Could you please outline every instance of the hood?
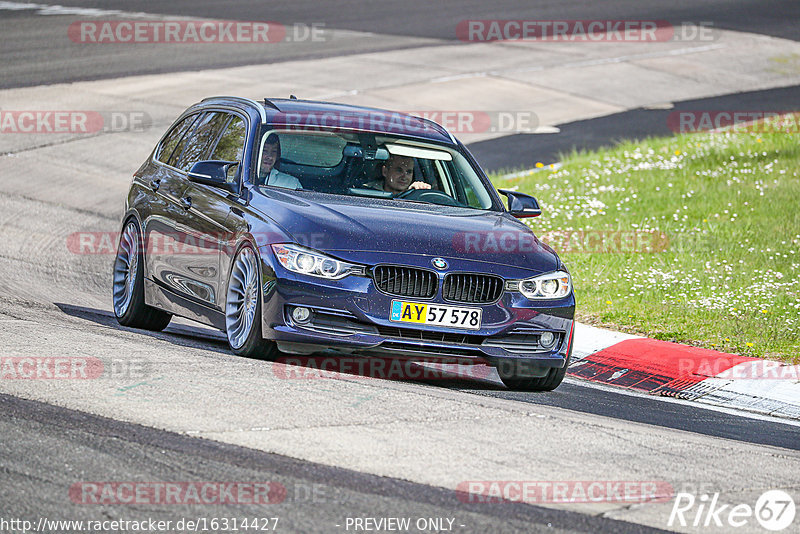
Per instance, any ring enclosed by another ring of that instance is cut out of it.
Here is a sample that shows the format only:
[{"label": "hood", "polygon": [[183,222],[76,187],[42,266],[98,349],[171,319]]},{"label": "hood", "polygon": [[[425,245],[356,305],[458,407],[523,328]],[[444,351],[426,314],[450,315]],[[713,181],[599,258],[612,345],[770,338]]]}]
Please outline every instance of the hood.
[{"label": "hood", "polygon": [[450,258],[500,264],[539,272],[548,272],[558,269],[558,257],[550,247],[540,241],[528,227],[506,213],[450,207],[421,203],[353,197],[345,197],[306,192],[285,193],[274,190],[263,190],[253,198],[252,206],[262,212],[289,233],[296,243],[327,253],[346,261],[365,261],[366,257],[376,258],[381,253]]}]

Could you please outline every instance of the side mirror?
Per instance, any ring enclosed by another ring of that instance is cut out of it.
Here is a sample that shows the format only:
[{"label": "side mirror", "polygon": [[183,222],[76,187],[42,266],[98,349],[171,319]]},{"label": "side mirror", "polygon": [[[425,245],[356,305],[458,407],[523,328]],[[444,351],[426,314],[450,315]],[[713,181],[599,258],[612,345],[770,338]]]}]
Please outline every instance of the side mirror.
[{"label": "side mirror", "polygon": [[231,193],[238,193],[237,183],[227,181],[227,173],[230,167],[238,165],[238,162],[215,160],[207,160],[194,163],[187,174],[188,178],[191,182],[203,184],[222,189]]},{"label": "side mirror", "polygon": [[535,197],[523,193],[500,189],[498,192],[508,197],[508,209],[510,214],[516,218],[537,217],[541,215],[542,211]]}]

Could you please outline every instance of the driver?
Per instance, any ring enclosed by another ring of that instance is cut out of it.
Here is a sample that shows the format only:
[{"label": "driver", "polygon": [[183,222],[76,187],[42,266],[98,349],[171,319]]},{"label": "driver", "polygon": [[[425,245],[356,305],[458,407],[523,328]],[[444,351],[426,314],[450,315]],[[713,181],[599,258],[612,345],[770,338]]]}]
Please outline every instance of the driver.
[{"label": "driver", "polygon": [[276,166],[281,156],[280,142],[277,134],[271,133],[265,141],[262,151],[261,160],[261,164],[259,169],[258,180],[258,185],[268,185],[292,189],[299,189],[303,187],[296,177],[279,171]]},{"label": "driver", "polygon": [[411,189],[431,189],[431,185],[425,182],[413,180],[414,168],[414,163],[413,158],[404,156],[392,155],[380,166],[380,177],[364,185],[370,188],[376,189],[395,194],[399,194]]}]

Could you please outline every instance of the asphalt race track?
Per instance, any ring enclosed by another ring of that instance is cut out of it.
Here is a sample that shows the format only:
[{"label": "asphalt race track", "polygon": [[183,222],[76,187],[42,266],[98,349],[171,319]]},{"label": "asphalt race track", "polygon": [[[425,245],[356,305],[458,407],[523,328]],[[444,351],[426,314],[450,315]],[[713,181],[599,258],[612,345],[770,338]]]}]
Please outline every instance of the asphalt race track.
[{"label": "asphalt race track", "polygon": [[[548,165],[559,161],[561,154],[579,150],[591,150],[609,146],[622,139],[643,139],[653,136],[667,136],[673,134],[667,125],[667,117],[673,112],[715,109],[780,109],[788,112],[800,110],[800,85],[740,93],[714,97],[676,102],[670,110],[638,108],[594,119],[589,119],[558,125],[560,131],[556,133],[536,134],[516,134],[470,144],[470,150],[486,169],[499,169],[513,167],[533,168],[538,161]],[[507,153],[516,154],[513,165],[509,165]]]},{"label": "asphalt race track", "polygon": [[0,87],[11,87],[68,81],[230,66],[355,53],[400,47],[411,47],[434,42],[449,44],[456,40],[454,29],[455,23],[463,19],[624,19],[665,20],[675,24],[687,21],[707,21],[717,27],[797,40],[800,36],[800,6],[790,0],[772,0],[760,2],[717,0],[702,2],[683,0],[666,3],[655,0],[612,0],[596,4],[575,2],[564,5],[558,2],[500,0],[489,4],[475,0],[459,2],[453,5],[417,0],[402,3],[341,1],[319,2],[304,0],[288,3],[267,3],[254,0],[219,2],[181,0],[166,2],[147,0],[94,2],[78,0],[59,2],[59,5],[177,16],[188,16],[221,20],[268,20],[288,24],[323,24],[325,28],[367,33],[374,35],[323,50],[297,43],[290,47],[258,48],[210,53],[200,50],[178,56],[160,54],[157,48],[139,47],[128,52],[123,47],[87,49],[79,54],[64,45],[64,34],[53,27],[58,23],[53,16],[49,22],[29,11],[5,12],[4,46],[10,53],[4,60],[4,67],[16,75],[3,77]]},{"label": "asphalt race track", "polygon": [[[7,483],[3,501],[20,515],[43,515],[49,518],[65,517],[65,512],[73,519],[92,519],[94,510],[72,504],[72,510],[64,509],[63,486],[72,484],[70,472],[80,469],[92,480],[121,479],[140,479],[144,473],[151,480],[170,480],[200,471],[209,480],[266,481],[283,485],[286,499],[268,510],[270,517],[278,516],[280,529],[284,520],[295,531],[335,530],[334,522],[344,523],[345,516],[368,517],[458,517],[458,530],[502,532],[573,532],[578,531],[657,532],[661,530],[585,514],[510,503],[498,506],[464,505],[451,490],[387,478],[371,476],[349,470],[303,462],[286,457],[187,437],[181,435],[125,423],[12,397],[0,396],[0,426],[7,441],[15,441],[18,447],[3,450],[5,460],[17,467],[5,477]],[[203,509],[203,515],[211,517],[258,517],[264,515],[264,507],[242,505],[234,507],[218,505]],[[177,510],[165,506],[148,511],[148,517],[164,521],[181,516],[189,518],[197,515],[190,505]],[[67,456],[75,458],[73,469],[53,473],[52,465]],[[131,514],[121,505],[105,510],[110,517],[124,517]],[[21,500],[16,494],[21,490],[36,492],[36,502]],[[31,484],[30,472],[49,473],[37,484]],[[31,447],[48,449],[32,457],[23,451]]]},{"label": "asphalt race track", "polygon": [[[761,55],[746,63],[736,76],[698,77],[696,88],[658,86],[669,106],[613,99],[610,85],[597,102],[589,102],[583,92],[548,86],[541,99],[565,98],[557,111],[536,110],[548,130],[467,137],[472,151],[489,170],[556,162],[561,151],[610,145],[618,139],[670,134],[665,116],[676,110],[710,109],[797,110],[800,105],[799,27],[800,3],[793,1],[611,1],[593,4],[556,2],[307,2],[65,1],[60,9],[0,2],[2,76],[0,80],[0,109],[85,109],[142,111],[150,121],[147,129],[98,132],[94,136],[0,134],[0,356],[94,358],[107,370],[95,380],[0,380],[0,532],[23,532],[3,520],[104,520],[209,521],[213,518],[279,518],[275,532],[389,531],[354,519],[411,518],[411,532],[706,532],[701,528],[668,523],[677,493],[717,496],[721,503],[753,505],[766,490],[784,489],[800,504],[800,423],[721,410],[592,385],[570,377],[552,394],[508,392],[493,373],[478,379],[455,375],[431,380],[385,380],[346,374],[310,380],[286,378],[292,366],[232,356],[221,334],[177,319],[161,334],[119,327],[110,310],[111,254],[73,252],[69,244],[79,232],[116,232],[130,176],[174,117],[197,98],[229,90],[235,94],[290,91],[295,87],[336,100],[412,110],[416,100],[403,101],[404,93],[434,94],[447,106],[461,56],[470,77],[478,66],[514,69],[518,82],[526,65],[525,47],[459,42],[453,28],[463,19],[632,19],[707,22],[722,31],[718,41],[701,50],[690,44],[663,53],[674,70],[703,54],[719,54],[707,63],[735,61],[746,38],[789,62],[787,68],[759,78]],[[64,29],[75,20],[133,17],[148,19],[162,17],[276,21],[286,24],[320,25],[337,36],[325,42],[283,42],[271,47],[216,45],[168,48],[156,44],[73,46]],[[612,499],[578,502],[474,502],[457,490],[477,481],[658,483],[662,491],[654,502],[628,502]],[[113,483],[266,483],[278,493],[270,504],[157,502],[91,504],[80,497],[90,484]],[[544,64],[574,54],[575,77],[587,77],[593,61],[612,66],[629,60],[611,47],[581,55],[566,47],[541,52]],[[464,109],[479,109],[494,96],[480,93],[490,82],[511,100],[526,92],[503,81],[475,75],[461,93]],[[353,64],[374,66],[388,57],[393,68],[352,74]],[[755,518],[735,532],[764,532]],[[426,61],[451,68],[444,82]],[[663,60],[649,47],[640,63]],[[90,530],[50,527],[47,532],[86,532]],[[403,82],[403,68],[415,74]],[[82,9],[104,9],[98,16]],[[165,531],[203,530],[173,527]]]}]

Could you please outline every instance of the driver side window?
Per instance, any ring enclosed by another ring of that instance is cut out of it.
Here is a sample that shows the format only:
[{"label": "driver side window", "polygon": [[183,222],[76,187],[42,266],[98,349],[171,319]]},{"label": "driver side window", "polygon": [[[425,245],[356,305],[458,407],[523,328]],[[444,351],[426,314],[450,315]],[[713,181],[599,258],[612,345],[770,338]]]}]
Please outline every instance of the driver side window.
[{"label": "driver side window", "polygon": [[193,164],[204,159],[210,147],[223,129],[228,118],[228,114],[221,112],[207,112],[204,116],[199,119],[191,137],[185,147],[178,163],[177,167],[184,171],[188,171]]},{"label": "driver side window", "polygon": [[230,184],[235,181],[240,170],[246,135],[246,124],[244,120],[236,115],[232,117],[211,155],[210,159],[214,160],[235,161],[239,162],[240,166],[233,166],[228,169],[227,176],[227,180]]}]

